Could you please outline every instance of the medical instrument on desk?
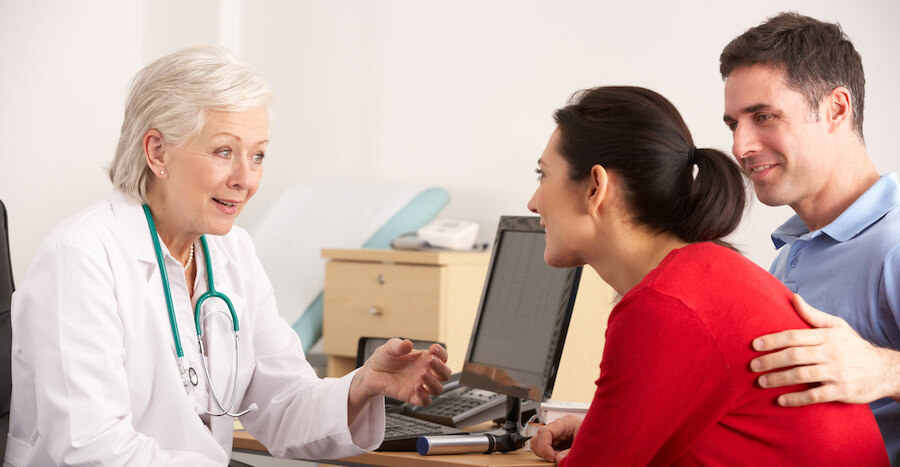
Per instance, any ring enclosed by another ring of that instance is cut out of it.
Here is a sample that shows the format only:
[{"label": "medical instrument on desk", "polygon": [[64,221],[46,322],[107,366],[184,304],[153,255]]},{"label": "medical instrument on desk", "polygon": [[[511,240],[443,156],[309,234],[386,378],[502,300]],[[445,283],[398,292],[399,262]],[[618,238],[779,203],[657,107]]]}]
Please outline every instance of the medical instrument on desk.
[{"label": "medical instrument on desk", "polygon": [[524,432],[525,426],[521,422],[521,399],[511,396],[507,396],[506,404],[507,412],[507,417],[501,432],[487,432],[468,435],[446,435],[424,436],[418,438],[416,445],[417,452],[422,455],[477,453],[509,452],[521,449],[531,437]]},{"label": "medical instrument on desk", "polygon": [[[239,417],[259,407],[255,403],[251,404],[246,410],[236,413],[232,412],[238,387],[239,359],[239,325],[237,315],[229,298],[224,294],[215,290],[212,268],[208,245],[204,235],[200,239],[206,266],[207,284],[207,292],[199,297],[194,308],[194,321],[200,353],[201,365],[205,374],[212,398],[220,410],[216,412],[205,411],[208,415],[219,416],[224,415]],[[225,303],[230,313],[228,314],[221,310],[213,310],[226,316],[231,320],[234,343],[234,373],[231,397],[227,408],[223,405],[212,384],[211,378],[205,362],[205,354],[202,338],[202,329],[204,321],[210,315],[201,313],[203,303],[211,298],[216,298]],[[170,286],[165,266],[158,235],[153,218],[148,205],[142,204],[150,231],[159,268],[164,292],[182,380],[186,391],[190,391],[191,387],[198,385],[198,379],[193,367],[187,367],[179,335]]]}]

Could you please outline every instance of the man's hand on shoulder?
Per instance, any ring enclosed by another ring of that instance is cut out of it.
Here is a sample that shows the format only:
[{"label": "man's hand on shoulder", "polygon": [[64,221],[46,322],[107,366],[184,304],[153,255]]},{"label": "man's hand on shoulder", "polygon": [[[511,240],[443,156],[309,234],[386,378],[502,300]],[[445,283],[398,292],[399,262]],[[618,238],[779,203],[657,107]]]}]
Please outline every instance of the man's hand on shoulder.
[{"label": "man's hand on shoulder", "polygon": [[806,383],[821,383],[804,391],[780,395],[777,402],[783,406],[797,406],[834,401],[850,403],[868,403],[884,397],[891,397],[900,400],[900,352],[876,347],[861,337],[843,319],[827,314],[808,305],[797,293],[791,301],[800,316],[816,329],[789,330],[759,337],[752,342],[754,350],[770,353],[751,360],[751,369],[756,372],[772,372],[761,375],[757,380],[762,387],[778,387]]}]

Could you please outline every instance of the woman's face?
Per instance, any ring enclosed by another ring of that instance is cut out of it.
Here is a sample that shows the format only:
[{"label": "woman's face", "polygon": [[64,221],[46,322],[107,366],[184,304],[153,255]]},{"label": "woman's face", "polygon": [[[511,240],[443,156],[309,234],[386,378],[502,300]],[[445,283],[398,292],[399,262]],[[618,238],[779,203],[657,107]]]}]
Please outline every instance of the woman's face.
[{"label": "woman's face", "polygon": [[169,204],[162,211],[177,214],[176,224],[181,233],[192,235],[212,234],[223,235],[229,232],[237,216],[257,190],[263,171],[263,160],[268,142],[268,118],[264,106],[250,111],[238,112],[207,111],[205,125],[197,136],[178,146],[166,144],[167,156],[165,166],[167,177],[159,186],[165,204]]},{"label": "woman's face", "polygon": [[558,151],[560,135],[558,128],[552,134],[546,148],[538,162],[539,185],[528,204],[529,210],[540,215],[542,225],[545,229],[546,248],[544,254],[545,263],[555,267],[571,267],[584,264],[583,249],[590,237],[589,232],[588,187],[586,182],[572,181],[569,176],[570,165]]}]

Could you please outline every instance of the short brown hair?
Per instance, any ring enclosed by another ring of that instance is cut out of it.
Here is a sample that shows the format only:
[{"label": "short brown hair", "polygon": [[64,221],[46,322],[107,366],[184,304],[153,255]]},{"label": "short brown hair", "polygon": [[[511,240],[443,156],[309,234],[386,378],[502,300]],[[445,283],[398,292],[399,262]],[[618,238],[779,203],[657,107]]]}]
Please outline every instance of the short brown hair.
[{"label": "short brown hair", "polygon": [[838,23],[828,23],[793,12],[784,12],[745,32],[731,41],[723,50],[720,56],[720,73],[724,80],[735,68],[760,64],[770,65],[784,72],[786,84],[802,93],[806,98],[811,111],[815,111],[825,94],[840,86],[847,88],[851,94],[854,130],[862,138],[865,79],[861,57]]}]

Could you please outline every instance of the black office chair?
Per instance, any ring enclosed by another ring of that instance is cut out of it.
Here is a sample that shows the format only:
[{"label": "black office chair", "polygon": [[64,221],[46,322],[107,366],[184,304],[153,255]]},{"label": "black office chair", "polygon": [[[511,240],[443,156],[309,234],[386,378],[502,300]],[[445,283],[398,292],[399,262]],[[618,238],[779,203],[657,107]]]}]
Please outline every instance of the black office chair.
[{"label": "black office chair", "polygon": [[4,205],[0,200],[0,463],[5,453],[9,423],[10,402],[12,382],[10,365],[11,359],[11,324],[10,319],[11,297],[14,290],[14,283],[11,265],[8,238],[8,227],[6,209]]}]

